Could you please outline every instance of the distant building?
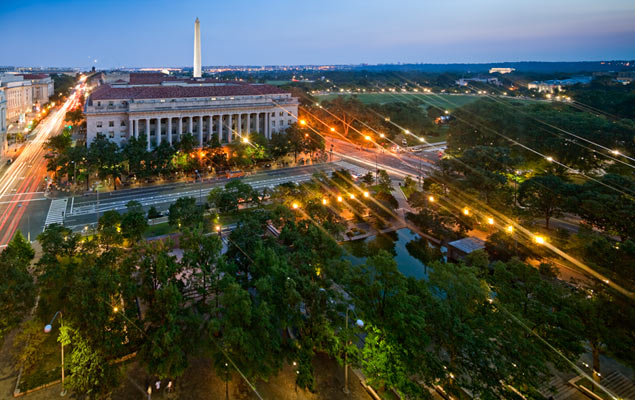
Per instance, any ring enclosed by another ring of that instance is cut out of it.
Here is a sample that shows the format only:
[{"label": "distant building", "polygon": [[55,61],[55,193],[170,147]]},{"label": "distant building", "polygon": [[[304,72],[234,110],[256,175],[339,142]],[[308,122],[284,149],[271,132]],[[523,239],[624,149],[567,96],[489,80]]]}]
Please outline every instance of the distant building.
[{"label": "distant building", "polygon": [[447,250],[447,256],[449,260],[459,261],[465,258],[469,254],[477,250],[485,249],[485,242],[479,238],[473,237],[468,237],[448,243]]},{"label": "distant building", "polygon": [[0,89],[0,143],[4,145],[7,129],[7,104],[5,95],[4,90]]},{"label": "distant building", "polygon": [[469,82],[474,82],[491,84],[493,85],[500,86],[501,84],[497,77],[492,77],[494,78],[489,77],[487,78],[462,78],[454,82],[459,86],[468,86]]},{"label": "distant building", "polygon": [[43,105],[49,102],[50,97],[52,97],[54,93],[54,83],[52,79],[49,75],[45,74],[21,74],[21,75],[25,81],[30,81],[32,89],[32,101],[39,106]]},{"label": "distant building", "polygon": [[499,67],[497,68],[490,68],[489,73],[491,74],[495,73],[506,74],[515,71],[515,68],[507,68]]},{"label": "distant building", "polygon": [[53,94],[54,86],[52,79],[47,74],[26,74],[4,73],[0,75],[0,87],[4,92],[6,100],[6,119],[10,122],[16,121],[20,122],[24,122],[26,114],[32,112],[35,107],[43,105],[49,101],[49,97]]},{"label": "distant building", "polygon": [[575,77],[567,79],[559,80],[538,81],[530,82],[528,85],[528,89],[532,90],[536,90],[539,92],[543,92],[552,93],[556,91],[561,91],[563,87],[567,86],[571,86],[577,84],[586,84],[591,83],[592,77],[588,76],[584,76],[582,77]]},{"label": "distant building", "polygon": [[213,137],[225,144],[238,140],[243,134],[260,133],[270,139],[272,134],[283,130],[296,121],[299,102],[291,94],[274,86],[233,81],[220,81],[202,78],[179,78],[159,73],[130,73],[128,81],[120,79],[112,83],[99,86],[89,95],[85,107],[87,126],[87,143],[91,143],[97,135],[102,134],[120,145],[132,137],[146,136],[148,150],[165,142],[176,143],[184,133],[191,133],[197,138],[199,147],[211,143]]},{"label": "distant building", "polygon": [[616,78],[616,81],[625,85],[629,84],[634,81],[635,76],[635,72],[631,71],[626,71],[622,72],[619,72]]}]

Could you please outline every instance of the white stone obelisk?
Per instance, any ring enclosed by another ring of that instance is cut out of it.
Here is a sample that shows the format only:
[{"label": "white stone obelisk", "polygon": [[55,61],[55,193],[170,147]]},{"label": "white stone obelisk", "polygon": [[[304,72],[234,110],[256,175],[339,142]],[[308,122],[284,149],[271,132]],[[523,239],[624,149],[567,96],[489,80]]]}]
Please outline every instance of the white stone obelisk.
[{"label": "white stone obelisk", "polygon": [[195,25],[194,49],[193,78],[201,78],[201,51],[200,28],[200,23],[198,18],[196,18]]}]

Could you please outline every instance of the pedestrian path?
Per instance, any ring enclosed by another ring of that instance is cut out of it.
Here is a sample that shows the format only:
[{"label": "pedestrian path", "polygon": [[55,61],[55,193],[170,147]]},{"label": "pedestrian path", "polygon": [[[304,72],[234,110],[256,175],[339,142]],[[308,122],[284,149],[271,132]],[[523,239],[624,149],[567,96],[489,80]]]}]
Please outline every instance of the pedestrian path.
[{"label": "pedestrian path", "polygon": [[63,224],[65,214],[67,206],[68,198],[64,198],[62,199],[56,199],[52,200],[49,209],[45,222],[45,227],[55,223]]},{"label": "pedestrian path", "polygon": [[602,378],[601,383],[602,385],[622,399],[635,399],[635,385],[633,385],[632,381],[618,371],[611,371],[606,377]]}]

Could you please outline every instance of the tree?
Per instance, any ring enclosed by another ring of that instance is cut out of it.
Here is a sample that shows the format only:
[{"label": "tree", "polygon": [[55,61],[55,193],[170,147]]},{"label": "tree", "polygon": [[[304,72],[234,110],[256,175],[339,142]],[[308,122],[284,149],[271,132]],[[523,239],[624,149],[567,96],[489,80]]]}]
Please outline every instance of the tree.
[{"label": "tree", "polygon": [[175,227],[194,227],[203,223],[203,209],[196,204],[196,199],[189,197],[182,197],[169,207],[169,216],[168,220],[169,224]]},{"label": "tree", "polygon": [[635,180],[622,175],[608,174],[602,177],[598,183],[594,181],[585,183],[571,208],[584,220],[591,225],[608,233],[618,235],[622,241],[635,237],[635,204],[632,193],[635,193]]},{"label": "tree", "polygon": [[91,143],[88,152],[88,163],[92,166],[97,169],[98,175],[100,179],[104,179],[108,177],[112,177],[114,189],[116,190],[116,180],[120,178],[122,170],[121,164],[122,160],[118,145],[114,142],[110,140],[104,135],[99,134]]},{"label": "tree", "polygon": [[100,243],[108,249],[112,246],[120,245],[123,241],[123,237],[121,233],[121,216],[116,210],[108,210],[99,218],[98,229]]},{"label": "tree", "polygon": [[579,292],[574,296],[574,311],[571,315],[580,321],[583,327],[581,333],[591,349],[593,377],[596,382],[600,382],[600,354],[609,354],[622,360],[631,366],[635,365],[635,358],[632,351],[635,341],[633,321],[635,317],[635,309],[630,301],[626,299],[620,299],[604,287],[598,286],[591,293]]},{"label": "tree", "polygon": [[121,232],[123,237],[133,242],[135,242],[141,239],[148,226],[147,220],[140,203],[133,201],[129,201],[126,206],[128,211],[121,217]]},{"label": "tree", "polygon": [[544,175],[542,176],[536,176],[529,179],[522,183],[519,190],[519,203],[528,208],[531,213],[536,216],[540,216],[545,218],[546,228],[549,229],[549,223],[551,218],[560,215],[566,205],[567,197],[569,193],[569,188],[567,184],[558,177],[553,175]]},{"label": "tree", "polygon": [[35,303],[36,289],[33,278],[29,272],[28,269],[34,256],[34,252],[30,245],[18,230],[17,232],[4,250],[0,254],[0,340],[6,332],[26,317]]},{"label": "tree", "polygon": [[72,344],[69,360],[67,365],[68,371],[68,380],[64,383],[74,391],[80,393],[87,395],[93,398],[100,398],[108,394],[116,387],[120,373],[119,369],[117,365],[113,365],[108,362],[107,355],[91,346],[80,333],[75,330],[70,326],[66,325],[61,328],[58,340],[66,346]]}]

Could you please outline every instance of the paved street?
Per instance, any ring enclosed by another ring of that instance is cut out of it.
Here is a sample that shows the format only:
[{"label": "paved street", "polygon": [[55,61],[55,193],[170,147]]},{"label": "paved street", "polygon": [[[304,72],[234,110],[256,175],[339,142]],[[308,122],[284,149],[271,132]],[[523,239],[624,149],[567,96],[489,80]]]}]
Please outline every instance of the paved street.
[{"label": "paved street", "polygon": [[28,142],[20,154],[6,170],[0,179],[0,246],[6,245],[18,228],[33,241],[44,225],[44,220],[49,207],[49,200],[44,197],[46,169],[45,149],[44,145],[47,140],[61,131],[67,109],[73,101],[72,95],[64,105],[50,113],[48,117],[41,122],[32,134],[33,138]]},{"label": "paved street", "polygon": [[[205,201],[207,195],[212,188],[225,185],[229,179],[214,179],[201,182],[177,183],[141,188],[119,190],[100,194],[95,193],[54,200],[50,205],[46,218],[49,223],[62,222],[62,212],[64,212],[64,225],[78,230],[97,221],[97,213],[102,214],[109,210],[125,211],[127,202],[134,200],[141,203],[145,210],[153,206],[160,211],[166,211],[171,204],[181,197],[193,197]],[[341,164],[334,162],[314,165],[266,171],[242,178],[244,182],[249,184],[257,189],[272,188],[282,183],[289,182],[301,182],[308,181],[316,171],[322,171],[329,172],[341,168]]]}]

